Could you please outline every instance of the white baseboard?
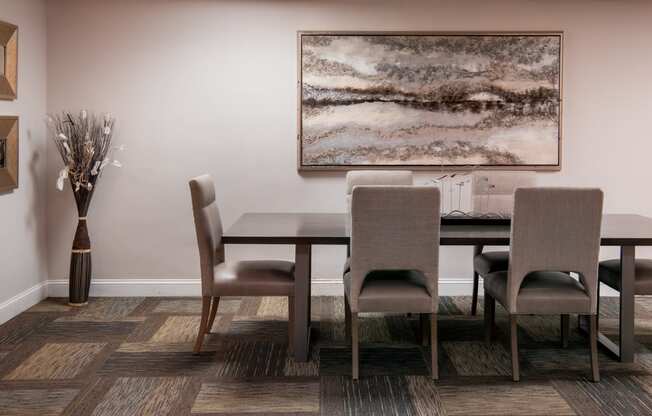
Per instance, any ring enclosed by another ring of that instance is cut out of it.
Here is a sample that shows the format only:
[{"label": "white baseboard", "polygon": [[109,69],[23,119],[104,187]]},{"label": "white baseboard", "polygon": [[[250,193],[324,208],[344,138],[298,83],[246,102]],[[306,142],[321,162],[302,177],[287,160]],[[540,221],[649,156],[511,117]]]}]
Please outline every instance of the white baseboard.
[{"label": "white baseboard", "polygon": [[[120,297],[141,296],[145,297],[160,296],[199,296],[201,292],[199,279],[94,279],[91,284],[90,297]],[[471,294],[472,280],[452,279],[440,279],[439,284],[440,296],[462,296]],[[340,296],[343,292],[342,279],[313,279],[312,284],[312,296]],[[68,280],[49,280],[48,291],[50,297],[68,297]],[[480,293],[482,293],[482,284],[480,284]]]},{"label": "white baseboard", "polygon": [[[133,279],[122,278],[118,279],[93,279],[91,286],[90,295],[94,297],[145,297],[160,296],[164,297],[187,296],[199,296],[201,292],[200,287],[200,279],[193,278],[183,279],[178,278],[154,279]],[[59,279],[42,282],[16,295],[0,304],[0,325],[36,304],[47,297],[68,297],[68,280]],[[453,279],[439,279],[439,296],[470,296],[472,291],[472,279]],[[312,296],[340,296],[343,292],[342,279],[314,279],[312,283]],[[602,296],[618,296],[618,292],[604,286],[600,290]],[[482,281],[480,281],[479,292],[481,296],[483,292]]]},{"label": "white baseboard", "polygon": [[0,304],[0,324],[4,323],[48,297],[48,291],[49,281],[43,281],[8,299]]},{"label": "white baseboard", "polygon": [[[164,297],[187,296],[200,296],[201,292],[201,284],[200,279],[195,279],[191,278],[187,279],[170,278],[162,279],[133,279],[122,278],[118,279],[93,279],[91,284],[90,297],[150,297],[159,296]],[[50,280],[48,290],[50,297],[68,297],[68,280],[60,279],[62,280]]]}]

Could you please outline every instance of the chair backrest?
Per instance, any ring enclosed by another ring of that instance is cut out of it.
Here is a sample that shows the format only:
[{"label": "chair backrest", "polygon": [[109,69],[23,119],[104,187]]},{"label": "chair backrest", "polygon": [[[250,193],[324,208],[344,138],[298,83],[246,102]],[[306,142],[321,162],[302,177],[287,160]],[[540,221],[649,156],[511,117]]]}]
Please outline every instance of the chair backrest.
[{"label": "chair backrest", "polygon": [[597,304],[598,264],[599,255],[603,199],[603,193],[600,189],[577,188],[518,188],[515,193],[515,201],[510,240],[510,253],[507,294],[508,308],[511,313],[518,313],[516,299],[524,278],[531,272],[540,271],[561,271],[578,273],[591,301],[591,313],[595,313]]},{"label": "chair backrest", "polygon": [[535,172],[527,171],[474,171],[472,175],[472,211],[476,213],[490,213],[511,214],[514,206],[514,193],[517,188],[524,187],[533,187],[537,185]]},{"label": "chair backrest", "polygon": [[[374,185],[413,185],[413,175],[411,171],[393,170],[358,170],[356,171],[348,171],[346,177],[346,205],[347,213],[351,213],[351,195],[355,186]],[[347,225],[350,230],[350,216]]]},{"label": "chair backrest", "polygon": [[437,312],[438,296],[437,286],[438,278],[440,219],[440,192],[438,188],[430,186],[355,186],[352,197],[351,271],[351,306],[353,313],[358,311],[358,298],[366,276],[370,272],[380,270],[414,270],[422,272],[426,276],[428,291],[433,300],[433,312]]},{"label": "chair backrest", "polygon": [[347,172],[346,179],[347,190],[346,191],[347,195],[351,195],[354,187],[361,185],[413,185],[413,174],[411,171],[369,170],[359,170],[357,171],[351,171]]},{"label": "chair backrest", "polygon": [[202,293],[205,295],[212,293],[214,266],[224,261],[224,250],[221,240],[223,232],[219,210],[216,202],[214,182],[209,175],[203,175],[194,178],[189,181],[192,200],[193,212],[199,252],[200,257],[202,284]]}]

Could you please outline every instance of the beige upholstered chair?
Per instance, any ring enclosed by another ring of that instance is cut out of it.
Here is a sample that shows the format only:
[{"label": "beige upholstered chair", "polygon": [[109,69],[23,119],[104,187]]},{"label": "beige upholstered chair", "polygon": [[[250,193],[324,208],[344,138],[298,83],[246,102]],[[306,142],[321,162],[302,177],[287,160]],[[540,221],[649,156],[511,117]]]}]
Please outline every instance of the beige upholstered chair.
[{"label": "beige upholstered chair", "polygon": [[222,227],[219,210],[216,202],[214,184],[210,176],[204,174],[189,181],[200,260],[202,285],[202,314],[199,332],[194,349],[195,354],[200,352],[205,332],[209,333],[215,318],[221,296],[287,296],[289,305],[289,345],[292,345],[292,328],[294,297],[294,262],[272,260],[258,261],[244,261],[225,263],[224,248],[221,240],[222,234]]},{"label": "beige upholstered chair", "polygon": [[[514,203],[514,191],[520,187],[531,187],[536,186],[536,177],[534,172],[511,172],[477,171],[473,173],[472,186],[472,211],[477,214],[504,214],[511,215]],[[475,246],[474,253],[473,292],[472,297],[471,314],[476,316],[478,293],[479,277],[497,271],[507,270],[509,251],[497,251],[483,252],[483,246]]]},{"label": "beige upholstered chair", "polygon": [[438,378],[436,325],[438,302],[438,276],[440,205],[440,196],[438,188],[426,186],[356,186],[353,190],[352,199],[351,271],[344,275],[346,330],[352,340],[352,379],[358,379],[359,358],[358,349],[358,314],[367,312],[418,313],[424,318],[430,315],[431,331],[432,377]]},{"label": "beige upholstered chair", "polygon": [[[597,357],[597,330],[598,262],[603,194],[597,189],[551,188],[518,188],[515,194],[515,203],[511,230],[509,262],[508,270],[494,272],[484,276],[485,302],[485,321],[486,339],[489,343],[494,325],[495,299],[509,312],[513,380],[519,381],[519,370],[517,336],[517,316],[521,314],[563,315],[574,314],[588,315],[590,319],[590,343],[592,376],[594,381],[599,381],[599,371]],[[565,271],[579,274],[580,280],[576,280]]]},{"label": "beige upholstered chair", "polygon": [[[360,170],[358,171],[348,171],[346,177],[346,200],[347,214],[349,214],[348,225],[350,230],[351,198],[354,186],[362,185],[413,185],[413,174],[411,171],[371,170]],[[350,270],[350,262],[349,258],[350,252],[350,245],[347,249],[347,259],[344,266],[344,274]]]}]

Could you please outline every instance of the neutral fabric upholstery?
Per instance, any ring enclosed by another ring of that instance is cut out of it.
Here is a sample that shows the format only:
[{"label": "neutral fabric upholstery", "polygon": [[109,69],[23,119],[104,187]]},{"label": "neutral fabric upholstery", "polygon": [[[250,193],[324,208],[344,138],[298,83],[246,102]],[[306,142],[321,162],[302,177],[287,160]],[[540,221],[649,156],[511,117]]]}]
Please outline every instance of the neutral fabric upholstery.
[{"label": "neutral fabric upholstery", "polygon": [[354,186],[363,185],[413,185],[413,175],[411,171],[393,171],[371,170],[362,170],[360,171],[348,171],[346,177],[346,195],[352,195]]},{"label": "neutral fabric upholstery", "polygon": [[293,272],[295,263],[284,261],[250,261],[236,262],[232,264],[224,263],[224,249],[221,240],[223,231],[220,215],[215,196],[214,184],[210,176],[204,175],[192,179],[189,183],[191,192],[194,218],[200,257],[203,296],[221,296],[226,295],[249,296],[286,296],[291,295],[294,285]]},{"label": "neutral fabric upholstery", "polygon": [[[437,284],[438,280],[440,213],[440,196],[438,188],[427,186],[357,186],[353,189],[352,208],[351,268],[349,275],[349,297],[351,312],[389,311],[394,305],[403,311],[403,304],[397,305],[391,293],[398,291],[398,285],[404,285],[412,300],[412,289],[416,286],[414,275],[401,272],[394,273],[396,282],[389,284],[387,274],[378,282],[365,286],[365,280],[368,274],[375,271],[399,271],[410,270],[417,271],[422,275],[426,291],[430,299],[428,312],[437,313],[438,297]],[[370,303],[359,299],[374,297],[372,304],[377,310],[366,310]]]},{"label": "neutral fabric upholstery", "polygon": [[[354,187],[360,185],[413,185],[413,173],[410,171],[394,171],[372,170],[363,170],[359,171],[348,171],[346,177],[346,203],[347,213],[351,214],[351,195]],[[350,259],[347,258],[343,273],[348,273],[350,270]],[[351,225],[350,214],[347,226],[350,231]]]},{"label": "neutral fabric upholstery", "polygon": [[[561,271],[578,273],[583,287],[589,297],[590,303],[578,305],[582,307],[572,312],[583,314],[595,314],[597,307],[598,263],[603,195],[600,189],[561,188],[518,188],[515,193],[515,204],[511,230],[510,261],[503,304],[510,314],[545,314],[553,310],[569,312],[566,299],[559,299],[557,291],[545,286],[532,286],[531,291],[542,291],[541,296],[547,296],[550,305],[543,306],[539,303],[516,302],[521,292],[521,283],[530,273],[540,271]],[[547,278],[548,274],[540,277]],[[530,297],[535,295],[528,292]]]},{"label": "neutral fabric upholstery", "polygon": [[[358,301],[359,309],[363,311],[406,313],[432,313],[432,300],[427,288],[426,276],[417,271],[375,271],[366,276]],[[350,301],[351,285],[351,274],[347,272],[344,276],[345,295]]]},{"label": "neutral fabric upholstery", "polygon": [[[556,314],[577,313],[577,311],[590,311],[590,299],[583,286],[568,274],[560,272],[535,272],[530,274],[524,279],[517,298],[517,311],[534,311],[538,314]],[[502,304],[507,304],[507,271],[498,271],[484,276],[484,285],[485,291]]]},{"label": "neutral fabric upholstery", "polygon": [[[652,295],[652,259],[635,259],[635,279],[634,290],[636,295]],[[615,289],[620,290],[621,278],[621,267],[619,259],[614,259],[601,262],[599,268],[599,277],[600,281]]]},{"label": "neutral fabric upholstery", "polygon": [[494,251],[492,252],[486,252],[476,255],[474,259],[474,269],[480,276],[484,276],[490,273],[501,271],[505,271],[508,269],[509,261],[509,251]]}]

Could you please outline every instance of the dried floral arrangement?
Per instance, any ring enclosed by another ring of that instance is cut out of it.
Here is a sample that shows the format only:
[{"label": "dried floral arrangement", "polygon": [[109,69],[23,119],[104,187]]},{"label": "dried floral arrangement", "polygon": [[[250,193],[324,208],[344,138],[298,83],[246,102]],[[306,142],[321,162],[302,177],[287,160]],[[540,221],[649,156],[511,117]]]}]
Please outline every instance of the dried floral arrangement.
[{"label": "dried floral arrangement", "polygon": [[64,164],[57,177],[57,189],[63,190],[65,180],[69,179],[78,210],[79,220],[72,247],[70,270],[70,304],[75,306],[86,305],[88,298],[91,279],[91,247],[86,218],[89,206],[98,181],[107,165],[121,167],[121,163],[113,158],[116,150],[123,150],[123,146],[117,147],[111,145],[114,129],[115,119],[109,114],[100,116],[90,115],[84,110],[75,115],[69,112],[48,116],[47,120],[50,133]]},{"label": "dried floral arrangement", "polygon": [[59,152],[65,167],[60,171],[57,181],[57,188],[62,191],[65,179],[69,179],[74,191],[78,192],[82,189],[89,191],[93,190],[102,172],[107,165],[121,167],[121,163],[113,158],[115,150],[123,150],[123,147],[111,146],[115,120],[109,113],[102,116],[89,115],[85,110],[76,115],[66,112],[59,115],[48,116],[48,122],[53,140]]}]

